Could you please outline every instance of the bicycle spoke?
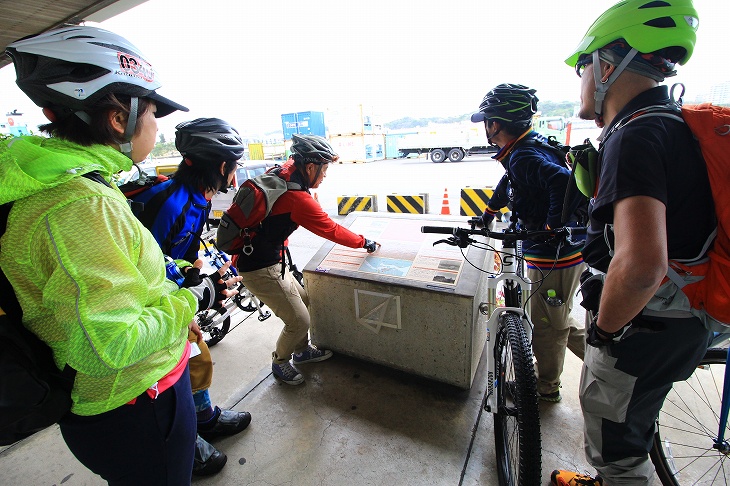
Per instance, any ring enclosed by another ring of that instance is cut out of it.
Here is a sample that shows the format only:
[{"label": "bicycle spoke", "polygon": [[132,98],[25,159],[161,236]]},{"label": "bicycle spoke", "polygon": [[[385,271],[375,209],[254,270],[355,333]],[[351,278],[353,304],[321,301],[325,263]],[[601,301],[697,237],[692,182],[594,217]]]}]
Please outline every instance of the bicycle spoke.
[{"label": "bicycle spoke", "polygon": [[727,350],[709,349],[701,364],[687,381],[675,383],[663,405],[656,423],[657,427],[651,457],[656,467],[657,474],[664,485],[674,486],[685,485],[716,485],[729,484],[726,475],[728,455],[714,447],[718,436],[719,418]]}]

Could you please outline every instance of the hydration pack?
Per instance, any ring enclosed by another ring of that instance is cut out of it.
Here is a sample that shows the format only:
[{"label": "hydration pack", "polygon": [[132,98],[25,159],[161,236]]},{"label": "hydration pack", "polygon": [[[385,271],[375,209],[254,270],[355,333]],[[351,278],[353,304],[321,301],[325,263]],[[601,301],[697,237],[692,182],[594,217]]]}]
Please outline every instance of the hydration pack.
[{"label": "hydration pack", "polygon": [[218,248],[229,254],[241,253],[249,255],[253,252],[252,240],[260,228],[263,221],[270,213],[273,206],[280,196],[289,190],[304,190],[301,184],[284,179],[291,174],[283,174],[282,167],[276,167],[270,171],[245,181],[238,189],[229,208],[225,211],[220,220],[217,232],[216,240]]},{"label": "hydration pack", "polygon": [[678,102],[667,105],[658,105],[644,108],[624,118],[608,133],[606,138],[630,122],[645,116],[662,116],[682,122],[688,126],[698,143],[707,168],[716,215],[717,227],[707,240],[701,253],[695,258],[683,260],[670,260],[667,275],[656,293],[646,306],[648,310],[662,312],[673,311],[685,315],[689,314],[700,318],[708,329],[726,332],[730,322],[730,193],[727,189],[730,185],[730,108],[715,106],[709,103],[692,106],[681,106],[681,97]]},{"label": "hydration pack", "polygon": [[571,176],[568,183],[563,203],[563,209],[561,217],[561,222],[563,225],[573,220],[577,221],[580,226],[585,226],[588,222],[588,215],[589,199],[581,192],[576,184],[574,159],[579,150],[591,144],[590,140],[586,139],[583,145],[573,147],[563,144],[557,140],[555,136],[548,136],[545,141],[532,138],[523,140],[519,142],[520,146],[540,147],[548,150],[554,153],[561,162],[561,166],[571,171]]},{"label": "hydration pack", "polygon": [[[51,348],[22,325],[22,311],[11,285],[4,273],[0,270],[0,340],[3,344],[3,350],[0,354],[0,445],[9,445],[58,422],[70,409],[72,404],[71,395],[75,373],[67,364],[62,372],[56,367]],[[4,234],[12,203],[0,206],[0,236]]]}]

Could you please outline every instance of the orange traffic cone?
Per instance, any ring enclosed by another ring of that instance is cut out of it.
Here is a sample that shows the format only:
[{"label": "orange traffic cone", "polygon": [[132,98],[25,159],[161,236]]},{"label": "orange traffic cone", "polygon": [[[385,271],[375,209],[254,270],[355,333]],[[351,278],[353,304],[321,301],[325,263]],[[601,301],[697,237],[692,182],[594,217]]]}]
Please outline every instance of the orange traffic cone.
[{"label": "orange traffic cone", "polygon": [[441,213],[441,215],[450,215],[449,202],[447,188],[445,188]]}]

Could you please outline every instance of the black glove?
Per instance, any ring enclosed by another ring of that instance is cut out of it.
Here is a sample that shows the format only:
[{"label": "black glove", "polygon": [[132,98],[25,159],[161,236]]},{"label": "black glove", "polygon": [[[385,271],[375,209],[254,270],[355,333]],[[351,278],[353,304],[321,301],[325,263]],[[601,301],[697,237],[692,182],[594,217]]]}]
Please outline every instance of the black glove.
[{"label": "black glove", "polygon": [[591,346],[598,348],[620,342],[632,326],[632,323],[630,322],[614,333],[609,333],[600,329],[597,325],[597,315],[592,320],[586,332],[586,343]]},{"label": "black glove", "polygon": [[183,268],[184,279],[181,287],[185,288],[189,288],[197,286],[201,284],[203,278],[200,274],[200,269],[194,266],[191,266]]},{"label": "black glove", "polygon": [[366,249],[368,253],[372,253],[376,251],[378,246],[377,242],[373,241],[374,240],[365,239],[364,246],[362,247]]},{"label": "black glove", "polygon": [[189,288],[198,301],[198,312],[204,310],[220,307],[220,302],[227,298],[222,292],[228,288],[218,272],[211,275],[203,275],[200,284]]}]

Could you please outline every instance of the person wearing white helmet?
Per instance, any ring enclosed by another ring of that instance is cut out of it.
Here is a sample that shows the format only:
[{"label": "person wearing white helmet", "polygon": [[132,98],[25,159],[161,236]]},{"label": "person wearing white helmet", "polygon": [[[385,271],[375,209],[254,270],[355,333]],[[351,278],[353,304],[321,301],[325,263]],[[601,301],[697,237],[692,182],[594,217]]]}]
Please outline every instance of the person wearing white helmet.
[{"label": "person wearing white helmet", "polygon": [[585,262],[606,275],[595,317],[586,331],[587,343],[580,388],[586,457],[598,474],[594,477],[563,470],[552,471],[551,480],[556,486],[599,485],[647,485],[653,482],[654,469],[648,454],[654,439],[655,421],[673,382],[687,380],[703,357],[711,335],[698,318],[647,309],[667,272],[669,259],[697,258],[715,227],[713,203],[706,167],[688,127],[680,121],[659,116],[643,116],[651,107],[678,110],[667,88],[658,84],[675,73],[675,66],[689,61],[695,45],[698,14],[690,0],[626,0],[611,7],[596,20],[566,63],[574,68],[581,79],[580,116],[604,128],[598,153],[598,178],[591,183],[590,227],[583,253]]},{"label": "person wearing white helmet", "polygon": [[330,163],[336,162],[339,157],[328,142],[321,136],[295,134],[292,138],[292,156],[283,166],[275,170],[284,180],[299,184],[303,190],[288,190],[276,200],[269,214],[262,222],[251,242],[252,251],[248,254],[241,252],[232,258],[246,287],[255,295],[267,304],[285,324],[276,344],[276,348],[272,354],[272,371],[275,377],[287,384],[296,385],[304,383],[304,378],[294,365],[326,360],[332,356],[332,351],[319,349],[309,343],[310,316],[307,307],[309,301],[307,291],[293,276],[285,262],[287,238],[300,226],[323,238],[351,248],[363,248],[368,252],[375,252],[380,244],[355,233],[333,221],[310,194],[309,189],[317,188],[325,178]]},{"label": "person wearing white helmet", "polygon": [[122,37],[102,29],[86,26],[68,26],[16,41],[6,48],[15,66],[18,86],[41,108],[51,122],[39,128],[51,137],[29,136],[6,141],[0,145],[0,204],[12,203],[0,253],[0,266],[14,289],[23,311],[23,324],[51,347],[57,366],[75,370],[71,410],[59,423],[63,438],[78,460],[112,485],[190,484],[196,433],[196,419],[187,364],[190,353],[189,329],[201,335],[192,318],[197,310],[214,304],[229,293],[217,273],[199,288],[182,289],[166,278],[164,257],[153,237],[133,215],[125,197],[110,181],[113,175],[146,158],[156,141],[156,118],[186,108],[156,93],[161,86],[157,73],[139,50]]}]

